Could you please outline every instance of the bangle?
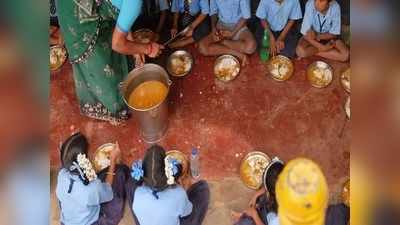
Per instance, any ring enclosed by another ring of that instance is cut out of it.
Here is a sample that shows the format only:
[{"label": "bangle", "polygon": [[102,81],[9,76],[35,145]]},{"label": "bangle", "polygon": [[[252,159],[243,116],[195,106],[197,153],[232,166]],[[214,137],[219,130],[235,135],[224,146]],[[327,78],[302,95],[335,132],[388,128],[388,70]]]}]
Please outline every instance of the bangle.
[{"label": "bangle", "polygon": [[105,174],[114,176],[117,175],[113,172],[108,172]]},{"label": "bangle", "polygon": [[146,55],[150,55],[152,52],[153,46],[152,48],[152,43],[149,43],[147,48],[147,52]]}]

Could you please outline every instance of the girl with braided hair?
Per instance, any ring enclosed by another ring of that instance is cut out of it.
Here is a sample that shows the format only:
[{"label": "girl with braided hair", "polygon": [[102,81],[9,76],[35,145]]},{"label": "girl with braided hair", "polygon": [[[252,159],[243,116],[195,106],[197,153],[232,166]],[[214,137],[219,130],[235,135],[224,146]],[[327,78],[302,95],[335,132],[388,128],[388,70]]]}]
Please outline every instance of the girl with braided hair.
[{"label": "girl with braided hair", "polygon": [[137,225],[201,225],[204,219],[208,208],[210,195],[208,184],[204,181],[200,181],[190,186],[187,191],[181,185],[187,177],[182,177],[182,167],[177,161],[166,159],[166,154],[164,149],[158,145],[154,145],[148,149],[143,160],[134,162],[132,166],[131,179],[127,187],[127,195],[128,203],[131,207],[135,221]]},{"label": "girl with braided hair", "polygon": [[120,155],[120,151],[118,145],[111,153],[111,164],[108,169],[103,170],[100,174],[96,174],[91,163],[87,157],[88,149],[88,143],[86,138],[80,133],[76,133],[67,139],[62,145],[60,151],[62,167],[58,175],[56,191],[56,195],[58,199],[61,213],[60,217],[62,225],[117,225],[121,219],[123,214],[125,196],[125,185],[130,172],[128,166],[117,165]]}]

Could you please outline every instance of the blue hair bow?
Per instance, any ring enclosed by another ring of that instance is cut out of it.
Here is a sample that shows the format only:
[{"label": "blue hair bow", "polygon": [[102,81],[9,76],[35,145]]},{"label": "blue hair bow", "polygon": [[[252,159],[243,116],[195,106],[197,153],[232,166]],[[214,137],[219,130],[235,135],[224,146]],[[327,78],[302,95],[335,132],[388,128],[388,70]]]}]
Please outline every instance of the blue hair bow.
[{"label": "blue hair bow", "polygon": [[132,165],[131,173],[132,179],[133,177],[136,181],[140,181],[143,176],[144,176],[144,172],[142,166],[142,160],[139,160],[135,161]]}]

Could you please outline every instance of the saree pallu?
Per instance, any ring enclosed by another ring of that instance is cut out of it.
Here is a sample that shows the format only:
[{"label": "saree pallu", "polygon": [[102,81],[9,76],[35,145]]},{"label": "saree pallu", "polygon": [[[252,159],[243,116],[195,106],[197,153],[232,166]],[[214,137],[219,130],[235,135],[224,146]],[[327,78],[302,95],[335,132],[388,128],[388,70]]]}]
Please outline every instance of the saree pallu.
[{"label": "saree pallu", "polygon": [[[113,30],[115,26],[115,22],[119,11],[113,6],[109,0],[98,1],[90,0],[57,0],[57,7],[58,18],[62,33],[73,69],[75,87],[75,91],[79,101],[81,115],[82,114],[91,118],[114,122],[120,122],[128,118],[128,111],[119,92],[118,85],[128,73],[132,67],[128,57],[113,51],[111,47]],[[88,3],[94,9],[88,14],[84,13],[88,11],[82,10],[83,3]]]}]

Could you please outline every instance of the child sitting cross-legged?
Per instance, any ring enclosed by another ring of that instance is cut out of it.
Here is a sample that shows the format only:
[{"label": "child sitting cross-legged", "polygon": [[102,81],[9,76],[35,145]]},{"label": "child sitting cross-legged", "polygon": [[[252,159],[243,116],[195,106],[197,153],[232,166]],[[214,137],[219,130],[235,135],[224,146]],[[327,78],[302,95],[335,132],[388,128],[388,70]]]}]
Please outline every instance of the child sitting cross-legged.
[{"label": "child sitting cross-legged", "polygon": [[316,55],[325,58],[344,62],[349,59],[349,49],[339,37],[341,33],[341,12],[339,4],[334,0],[308,0],[306,7],[301,30],[303,37],[300,39],[296,49],[296,52],[299,58],[310,57],[308,56]]}]

